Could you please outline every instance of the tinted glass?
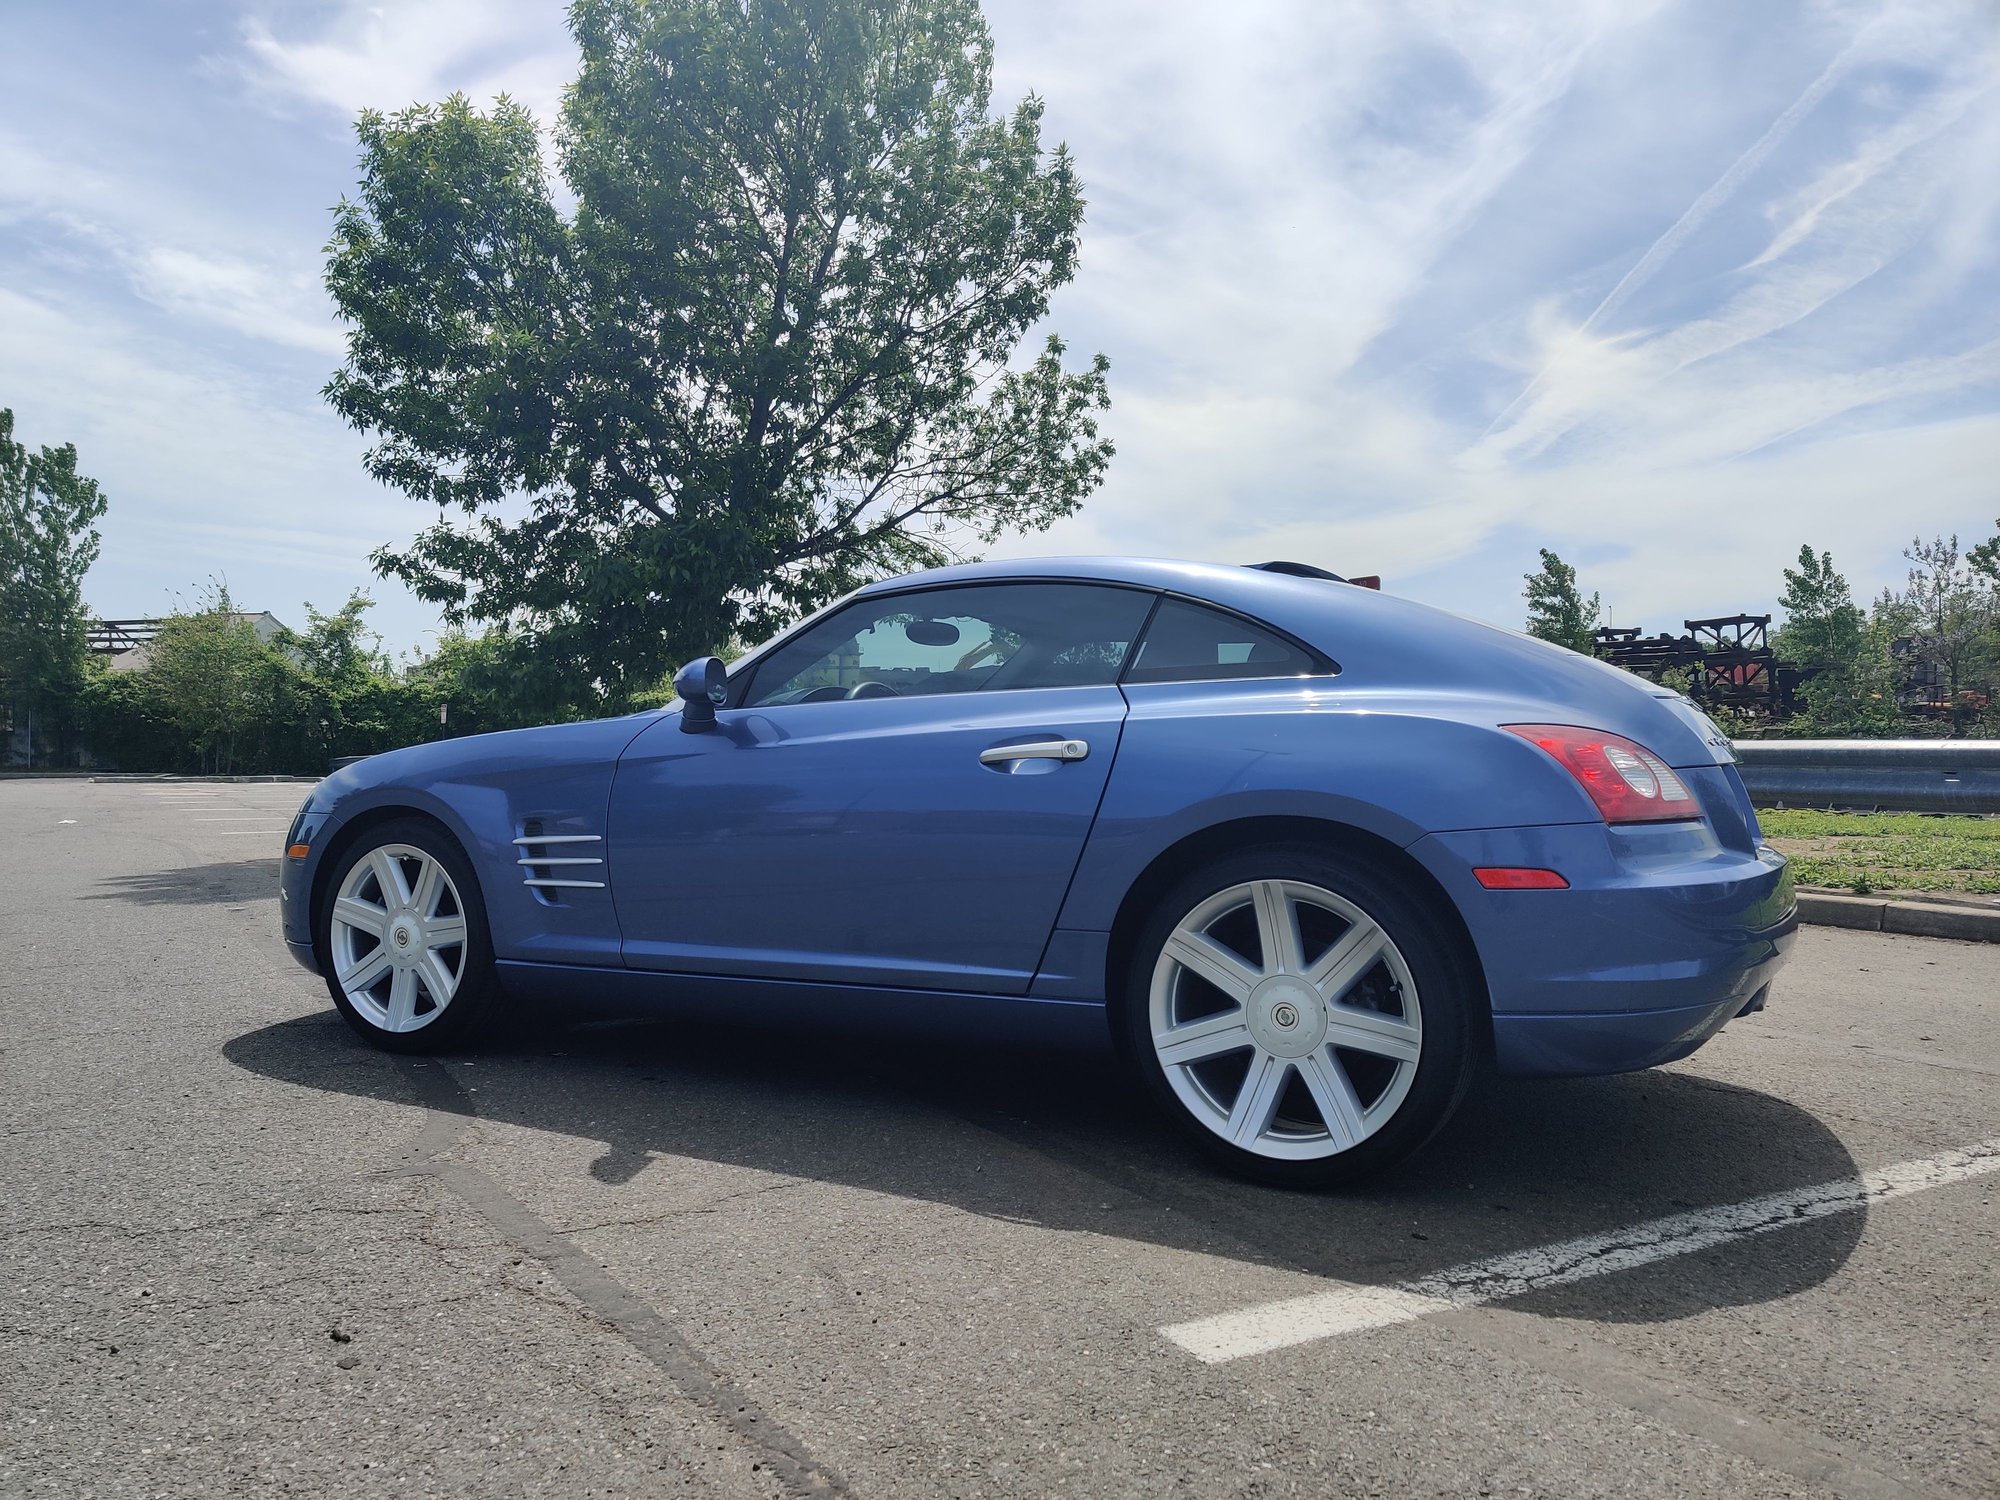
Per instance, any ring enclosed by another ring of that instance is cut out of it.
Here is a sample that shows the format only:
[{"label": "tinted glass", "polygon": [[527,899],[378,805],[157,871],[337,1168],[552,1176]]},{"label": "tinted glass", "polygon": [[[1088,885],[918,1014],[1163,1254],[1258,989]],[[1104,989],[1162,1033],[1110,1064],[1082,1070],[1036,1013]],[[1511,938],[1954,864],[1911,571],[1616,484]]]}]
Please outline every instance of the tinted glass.
[{"label": "tinted glass", "polygon": [[1268,630],[1232,614],[1168,598],[1161,605],[1124,680],[1131,682],[1160,682],[1296,676],[1316,672],[1321,666],[1305,651]]},{"label": "tinted glass", "polygon": [[1079,584],[1031,583],[957,587],[860,601],[835,614],[774,654],[758,668],[742,706],[756,707],[874,696],[914,696],[1115,683],[1155,596],[1141,591]]}]

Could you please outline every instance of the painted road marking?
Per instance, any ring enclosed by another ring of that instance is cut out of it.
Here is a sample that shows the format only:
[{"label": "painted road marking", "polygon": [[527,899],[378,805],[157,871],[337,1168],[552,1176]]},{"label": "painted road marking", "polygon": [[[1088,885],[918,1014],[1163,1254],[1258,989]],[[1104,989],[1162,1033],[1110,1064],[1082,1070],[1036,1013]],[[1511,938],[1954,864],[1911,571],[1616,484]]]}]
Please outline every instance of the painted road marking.
[{"label": "painted road marking", "polygon": [[1965,1148],[1869,1171],[1860,1176],[1660,1218],[1635,1226],[1460,1265],[1399,1285],[1377,1286],[1335,1282],[1323,1291],[1161,1328],[1164,1336],[1206,1363],[1219,1363],[1294,1345],[1417,1320],[1430,1314],[1474,1307],[1625,1270],[2000,1171],[2000,1137]]}]

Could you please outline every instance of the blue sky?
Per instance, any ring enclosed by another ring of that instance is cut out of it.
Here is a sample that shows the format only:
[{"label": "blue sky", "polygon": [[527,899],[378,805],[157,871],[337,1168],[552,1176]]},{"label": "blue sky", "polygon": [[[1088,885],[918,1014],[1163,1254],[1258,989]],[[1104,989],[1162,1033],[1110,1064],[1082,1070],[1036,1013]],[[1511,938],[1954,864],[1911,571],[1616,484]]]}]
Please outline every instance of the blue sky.
[{"label": "blue sky", "polygon": [[[1831,549],[1864,598],[1899,577],[1913,532],[1990,536],[2000,512],[2000,10],[1988,0],[1797,3],[1731,0],[1313,0],[1284,4],[994,0],[998,106],[1036,90],[1077,159],[1091,198],[1081,272],[1049,319],[1078,353],[1111,356],[1117,461],[1080,516],[999,553],[1126,551],[1247,562],[1281,555],[1384,576],[1395,592],[1518,625],[1520,581],[1544,544],[1578,564],[1621,622],[1666,629],[1685,617],[1768,608],[1801,541]],[[0,396],[29,442],[73,440],[112,499],[88,600],[104,615],[156,614],[220,573],[241,603],[295,622],[366,584],[390,647],[425,644],[432,612],[366,569],[371,547],[415,533],[427,514],[361,471],[364,442],[318,400],[342,344],[317,276],[332,205],[354,184],[353,112],[504,88],[548,119],[575,64],[558,5],[515,0],[111,5],[14,0],[0,60]]]}]

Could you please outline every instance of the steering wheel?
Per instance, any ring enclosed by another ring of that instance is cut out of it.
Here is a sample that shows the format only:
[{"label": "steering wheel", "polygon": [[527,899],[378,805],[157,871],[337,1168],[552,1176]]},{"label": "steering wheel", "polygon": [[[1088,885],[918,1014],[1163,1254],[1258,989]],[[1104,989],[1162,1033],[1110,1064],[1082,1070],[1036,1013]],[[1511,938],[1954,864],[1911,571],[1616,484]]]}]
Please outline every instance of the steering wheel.
[{"label": "steering wheel", "polygon": [[880,681],[868,680],[857,684],[846,693],[847,700],[902,696],[894,687]]}]

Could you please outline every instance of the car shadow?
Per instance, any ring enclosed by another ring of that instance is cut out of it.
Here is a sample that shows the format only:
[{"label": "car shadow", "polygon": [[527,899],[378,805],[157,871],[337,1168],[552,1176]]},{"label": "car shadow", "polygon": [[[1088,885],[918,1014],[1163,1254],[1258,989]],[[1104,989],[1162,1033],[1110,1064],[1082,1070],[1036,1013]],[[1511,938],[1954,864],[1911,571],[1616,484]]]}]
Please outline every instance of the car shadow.
[{"label": "car shadow", "polygon": [[[1501,1253],[1633,1227],[1664,1215],[1852,1177],[1857,1165],[1836,1137],[1809,1113],[1771,1095],[1672,1070],[1586,1080],[1480,1080],[1440,1137],[1403,1167],[1335,1193],[1303,1193],[1250,1185],[1222,1174],[1165,1126],[1104,1045],[1070,1034],[1051,1042],[961,1034],[888,1036],[833,1023],[763,1027],[658,1012],[543,1025],[477,1057],[477,1094],[465,1090],[452,1063],[387,1056],[365,1046],[329,1011],[238,1035],[223,1050],[235,1066],[288,1084],[443,1111],[599,1143],[590,1175],[616,1188],[670,1157],[688,1157],[951,1205],[974,1214],[1150,1243],[1354,1282],[1386,1285]],[[1518,1310],[1612,1322],[1655,1322],[1792,1295],[1829,1278],[1853,1253],[1866,1219],[1858,1209],[1513,1302]]]},{"label": "car shadow", "polygon": [[276,897],[278,880],[277,856],[268,855],[237,861],[217,862],[111,877],[99,882],[100,889],[82,896],[87,900],[115,900],[145,905],[230,903]]}]

